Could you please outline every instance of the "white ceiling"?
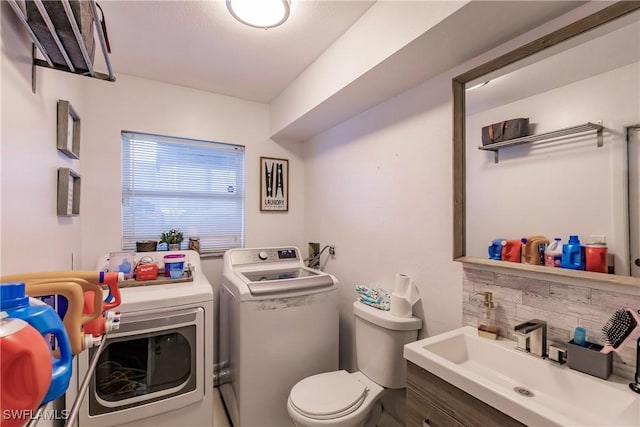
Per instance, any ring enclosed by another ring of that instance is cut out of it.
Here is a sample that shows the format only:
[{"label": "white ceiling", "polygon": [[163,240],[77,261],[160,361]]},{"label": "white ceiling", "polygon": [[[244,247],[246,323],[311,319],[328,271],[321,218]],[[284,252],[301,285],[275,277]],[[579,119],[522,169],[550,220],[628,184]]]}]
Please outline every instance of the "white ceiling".
[{"label": "white ceiling", "polygon": [[487,85],[467,92],[465,105],[467,114],[473,114],[538,94],[640,61],[640,11],[636,11],[607,24],[545,50],[469,83],[468,87],[482,81],[489,81]]},{"label": "white ceiling", "polygon": [[[268,103],[278,95],[326,49],[371,7],[375,1],[363,0],[348,1],[310,0],[292,0],[290,18],[283,25],[267,30],[249,27],[238,22],[229,14],[224,0],[172,1],[127,1],[101,0],[100,4],[104,11],[112,52],[110,57],[116,77],[121,73],[255,101]],[[97,48],[96,59],[103,53]]]}]

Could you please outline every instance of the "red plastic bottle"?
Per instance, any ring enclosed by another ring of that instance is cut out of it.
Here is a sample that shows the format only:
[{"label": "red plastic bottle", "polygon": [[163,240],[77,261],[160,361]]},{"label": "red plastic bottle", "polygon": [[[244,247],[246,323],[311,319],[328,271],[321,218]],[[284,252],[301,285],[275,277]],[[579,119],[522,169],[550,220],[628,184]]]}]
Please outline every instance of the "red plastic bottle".
[{"label": "red plastic bottle", "polygon": [[1,421],[2,427],[17,427],[25,425],[38,408],[50,387],[53,369],[51,352],[47,343],[43,337],[37,330],[21,319],[11,318],[1,318],[0,323],[0,397]]},{"label": "red plastic bottle", "polygon": [[514,262],[521,263],[521,258],[522,244],[520,240],[504,240],[502,250],[502,261]]},{"label": "red plastic bottle", "polygon": [[608,272],[608,262],[607,245],[600,243],[590,243],[585,246],[586,268],[587,271],[606,273]]}]

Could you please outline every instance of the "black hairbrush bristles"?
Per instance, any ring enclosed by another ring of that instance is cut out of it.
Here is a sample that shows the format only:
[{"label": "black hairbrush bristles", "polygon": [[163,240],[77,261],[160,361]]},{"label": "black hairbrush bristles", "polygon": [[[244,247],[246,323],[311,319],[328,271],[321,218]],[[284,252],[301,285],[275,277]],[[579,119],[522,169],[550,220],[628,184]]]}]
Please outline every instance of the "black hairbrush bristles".
[{"label": "black hairbrush bristles", "polygon": [[638,325],[632,314],[626,309],[618,309],[612,316],[602,329],[603,337],[607,344],[611,345],[614,349],[618,348],[633,331]]}]

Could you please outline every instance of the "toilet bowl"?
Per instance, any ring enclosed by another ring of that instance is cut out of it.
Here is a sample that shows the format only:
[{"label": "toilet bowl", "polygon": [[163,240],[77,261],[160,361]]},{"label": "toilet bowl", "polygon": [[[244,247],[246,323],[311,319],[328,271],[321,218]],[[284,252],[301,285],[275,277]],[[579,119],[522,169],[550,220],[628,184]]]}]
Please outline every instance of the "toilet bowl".
[{"label": "toilet bowl", "polygon": [[291,389],[287,403],[287,408],[290,418],[297,427],[314,427],[325,426],[346,427],[375,426],[382,413],[380,399],[387,389],[400,389],[406,386],[406,364],[403,358],[403,349],[404,345],[417,339],[417,334],[422,325],[422,320],[415,317],[396,317],[385,311],[376,309],[356,301],[353,305],[355,318],[356,356],[360,371],[350,373],[344,370],[322,373],[302,379]]},{"label": "toilet bowl", "polygon": [[357,427],[376,423],[368,423],[370,415],[376,412],[371,409],[378,404],[384,388],[368,378],[361,372],[349,373],[343,370],[314,375],[304,379],[296,384],[292,389],[288,398],[287,407],[290,416],[295,425],[299,427],[333,426],[340,427]]}]

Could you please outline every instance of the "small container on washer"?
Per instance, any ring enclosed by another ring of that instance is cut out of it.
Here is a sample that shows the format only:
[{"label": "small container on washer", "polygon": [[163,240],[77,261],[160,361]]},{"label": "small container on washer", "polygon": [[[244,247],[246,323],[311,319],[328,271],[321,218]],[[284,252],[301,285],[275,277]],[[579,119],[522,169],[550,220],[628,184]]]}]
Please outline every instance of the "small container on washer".
[{"label": "small container on washer", "polygon": [[165,276],[174,279],[179,279],[183,277],[183,271],[184,267],[185,255],[183,254],[172,254],[163,256],[165,268]]},{"label": "small container on washer", "polygon": [[198,237],[190,237],[189,240],[189,249],[194,251],[198,253],[200,253],[200,238]]}]

